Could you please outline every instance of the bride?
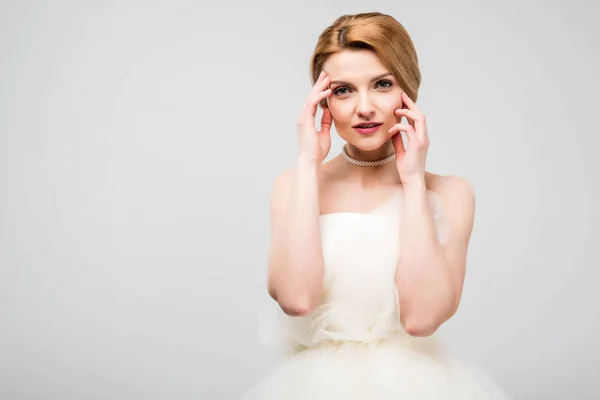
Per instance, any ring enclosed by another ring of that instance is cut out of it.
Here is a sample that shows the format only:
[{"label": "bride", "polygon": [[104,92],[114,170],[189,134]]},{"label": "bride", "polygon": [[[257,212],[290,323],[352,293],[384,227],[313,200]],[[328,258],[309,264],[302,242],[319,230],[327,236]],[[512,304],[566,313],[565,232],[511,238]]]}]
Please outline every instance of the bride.
[{"label": "bride", "polygon": [[[288,356],[241,398],[246,400],[453,399],[508,399],[512,398],[480,369],[449,354],[437,341],[435,331],[455,314],[459,306],[465,276],[467,252],[474,219],[475,195],[468,181],[456,176],[442,176],[426,171],[426,158],[430,143],[425,116],[416,103],[421,79],[417,56],[412,40],[403,26],[392,17],[378,12],[341,16],[320,34],[311,62],[313,86],[298,120],[299,149],[294,168],[281,173],[274,182],[271,200],[271,245],[268,270],[268,291],[279,307],[271,331]],[[331,144],[330,130],[333,124],[345,143],[341,153],[325,163]],[[323,110],[320,129],[315,130],[315,116],[319,105]]]}]

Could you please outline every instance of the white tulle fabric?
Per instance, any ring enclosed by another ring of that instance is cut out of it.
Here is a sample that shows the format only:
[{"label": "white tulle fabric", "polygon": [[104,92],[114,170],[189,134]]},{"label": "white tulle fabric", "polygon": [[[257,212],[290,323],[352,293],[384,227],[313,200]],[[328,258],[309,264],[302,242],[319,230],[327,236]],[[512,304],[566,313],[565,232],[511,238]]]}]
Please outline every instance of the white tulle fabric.
[{"label": "white tulle fabric", "polygon": [[[408,335],[401,324],[397,289],[394,279],[397,261],[401,251],[400,237],[402,193],[400,189],[385,203],[370,213],[334,213],[321,215],[321,231],[325,265],[324,290],[321,304],[309,315],[302,317],[291,317],[284,314],[278,307],[264,311],[260,316],[260,337],[263,344],[280,348],[287,357],[272,372],[244,395],[241,400],[335,400],[370,399],[374,400],[419,399],[457,400],[472,399],[512,399],[477,366],[451,357],[439,343],[435,335],[428,337],[415,337]],[[441,200],[435,192],[426,192],[439,241],[444,243],[448,235]]]}]

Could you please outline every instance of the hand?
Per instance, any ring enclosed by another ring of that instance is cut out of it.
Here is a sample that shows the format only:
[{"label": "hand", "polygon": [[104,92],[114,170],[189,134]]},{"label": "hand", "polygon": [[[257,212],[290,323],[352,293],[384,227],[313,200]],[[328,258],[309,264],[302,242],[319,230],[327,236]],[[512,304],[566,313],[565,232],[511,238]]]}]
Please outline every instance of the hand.
[{"label": "hand", "polygon": [[[395,110],[395,114],[401,122],[403,116],[409,121],[409,124],[398,123],[389,129],[388,133],[392,134],[392,142],[396,151],[396,166],[403,184],[409,184],[413,182],[423,183],[425,178],[425,167],[428,148],[430,143],[427,131],[425,116],[405,92],[402,92],[401,97],[403,101],[403,107]],[[408,141],[406,149],[402,140],[401,132],[406,132]]]},{"label": "hand", "polygon": [[331,95],[331,89],[329,88],[330,78],[322,71],[313,88],[308,96],[298,121],[298,132],[300,157],[313,160],[319,165],[322,163],[329,153],[331,146],[331,140],[330,131],[332,123],[332,117],[329,108],[324,108],[321,120],[321,130],[317,131],[315,127],[315,117],[318,104],[324,99]]}]

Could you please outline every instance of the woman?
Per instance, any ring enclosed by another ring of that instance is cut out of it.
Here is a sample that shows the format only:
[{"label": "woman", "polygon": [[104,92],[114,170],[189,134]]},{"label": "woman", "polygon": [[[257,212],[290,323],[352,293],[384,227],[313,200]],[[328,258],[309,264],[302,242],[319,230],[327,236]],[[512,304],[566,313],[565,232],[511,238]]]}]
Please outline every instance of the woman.
[{"label": "woman", "polygon": [[[401,23],[380,12],[341,16],[320,35],[311,62],[313,86],[298,122],[299,152],[295,167],[279,175],[274,182],[271,203],[272,238],[268,273],[268,292],[281,309],[278,334],[290,356],[242,398],[268,400],[429,399],[506,399],[510,397],[477,368],[450,356],[436,342],[434,332],[457,311],[462,293],[468,245],[474,220],[475,197],[471,185],[461,177],[437,175],[424,171],[429,143],[425,116],[415,103],[420,83],[418,60],[412,41]],[[323,164],[331,146],[330,131],[332,123],[346,143],[341,154]],[[315,128],[315,115],[319,105],[324,109],[319,132]],[[401,131],[407,135],[406,146]]]}]

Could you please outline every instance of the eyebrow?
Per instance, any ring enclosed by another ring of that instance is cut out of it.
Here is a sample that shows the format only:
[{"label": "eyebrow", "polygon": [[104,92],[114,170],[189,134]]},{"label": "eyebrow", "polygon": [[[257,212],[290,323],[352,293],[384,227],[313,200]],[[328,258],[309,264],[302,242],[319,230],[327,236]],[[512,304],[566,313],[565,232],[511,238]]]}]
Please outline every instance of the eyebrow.
[{"label": "eyebrow", "polygon": [[[388,76],[392,75],[392,73],[388,72],[384,73],[375,77],[370,81],[373,82]],[[335,80],[337,81],[331,81],[330,84],[344,84],[351,85],[350,83],[343,81]]]}]

